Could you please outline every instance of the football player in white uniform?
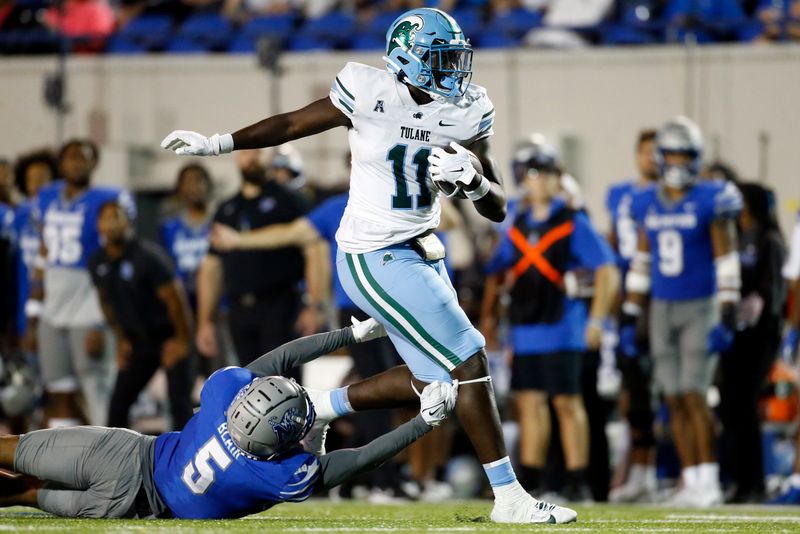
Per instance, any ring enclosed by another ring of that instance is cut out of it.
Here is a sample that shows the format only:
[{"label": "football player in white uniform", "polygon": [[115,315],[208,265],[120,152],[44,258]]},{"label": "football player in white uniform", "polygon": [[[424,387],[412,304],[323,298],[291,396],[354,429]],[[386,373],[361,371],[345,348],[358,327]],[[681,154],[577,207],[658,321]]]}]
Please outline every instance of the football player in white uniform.
[{"label": "football player in white uniform", "polygon": [[[419,7],[402,14],[387,30],[386,70],[348,62],[334,79],[329,96],[300,109],[268,118],[231,134],[206,136],[190,131],[174,131],[163,140],[162,147],[183,155],[219,155],[236,150],[275,146],[337,127],[347,127],[352,158],[349,201],[336,236],[339,248],[337,263],[340,279],[351,300],[381,322],[410,370],[417,387],[436,380],[481,381],[461,389],[456,411],[485,469],[495,494],[492,521],[510,523],[564,523],[576,520],[575,511],[533,499],[518,482],[507,455],[491,385],[483,339],[460,308],[443,264],[444,247],[433,234],[440,220],[439,194],[456,195],[472,200],[479,213],[495,222],[505,219],[506,197],[489,153],[487,138],[493,134],[494,108],[484,89],[471,83],[472,49],[456,21],[440,10]],[[352,403],[364,408],[417,402],[405,366],[379,375],[378,386],[370,390],[353,386],[332,400],[338,414]],[[319,413],[318,421],[325,422],[325,414]]]}]

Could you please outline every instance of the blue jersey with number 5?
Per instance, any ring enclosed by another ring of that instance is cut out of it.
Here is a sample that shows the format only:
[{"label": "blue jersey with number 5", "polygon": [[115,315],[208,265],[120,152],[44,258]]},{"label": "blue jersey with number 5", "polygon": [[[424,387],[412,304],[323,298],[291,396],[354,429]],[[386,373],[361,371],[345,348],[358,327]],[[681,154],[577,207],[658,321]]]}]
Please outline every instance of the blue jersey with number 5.
[{"label": "blue jersey with number 5", "polygon": [[159,495],[176,518],[236,518],[258,512],[282,502],[300,502],[310,496],[319,477],[320,465],[317,458],[299,448],[279,458],[267,461],[256,459],[238,448],[228,433],[225,412],[237,393],[257,376],[245,368],[229,367],[215,372],[205,384],[201,393],[201,408],[180,432],[167,433],[157,438],[155,446],[154,479]]},{"label": "blue jersey with number 5", "polygon": [[737,217],[742,205],[741,195],[733,184],[719,181],[702,181],[688,190],[683,198],[676,202],[668,202],[659,186],[653,186],[635,193],[630,210],[638,225],[646,231],[652,255],[652,297],[672,301],[696,299],[712,296],[716,289],[714,259],[711,238],[711,224],[715,219]]}]

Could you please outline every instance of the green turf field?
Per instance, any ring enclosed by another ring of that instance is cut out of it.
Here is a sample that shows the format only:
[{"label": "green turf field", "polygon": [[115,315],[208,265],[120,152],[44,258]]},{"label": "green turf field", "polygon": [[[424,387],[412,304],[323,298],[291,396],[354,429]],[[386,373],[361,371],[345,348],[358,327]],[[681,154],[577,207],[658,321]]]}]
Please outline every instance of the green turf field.
[{"label": "green turf field", "polygon": [[540,530],[570,532],[743,532],[800,533],[800,508],[727,507],[710,510],[683,510],[601,505],[579,507],[578,523],[558,526],[550,525],[517,527],[491,524],[487,518],[491,504],[487,501],[452,502],[440,504],[371,505],[357,502],[335,503],[319,500],[296,505],[281,505],[268,512],[243,519],[226,521],[130,520],[72,520],[56,519],[43,513],[21,508],[0,511],[0,531],[59,532],[159,532],[224,533],[249,532],[264,534],[287,532],[480,532],[505,532],[521,530]]}]

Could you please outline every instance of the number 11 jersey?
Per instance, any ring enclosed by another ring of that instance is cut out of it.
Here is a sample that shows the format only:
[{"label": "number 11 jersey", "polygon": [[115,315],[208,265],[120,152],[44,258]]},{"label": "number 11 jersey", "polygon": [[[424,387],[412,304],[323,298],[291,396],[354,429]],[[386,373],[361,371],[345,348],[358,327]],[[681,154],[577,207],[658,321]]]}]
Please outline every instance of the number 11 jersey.
[{"label": "number 11 jersey", "polygon": [[349,201],[336,235],[338,246],[347,253],[365,253],[403,242],[439,225],[440,207],[437,191],[428,178],[428,157],[433,147],[443,147],[454,141],[466,146],[493,134],[494,108],[483,87],[471,84],[464,96],[455,102],[438,99],[423,105],[417,104],[410,95],[408,87],[386,70],[350,62],[336,76],[329,95],[331,102],[350,119],[353,126],[348,132],[352,164]]}]

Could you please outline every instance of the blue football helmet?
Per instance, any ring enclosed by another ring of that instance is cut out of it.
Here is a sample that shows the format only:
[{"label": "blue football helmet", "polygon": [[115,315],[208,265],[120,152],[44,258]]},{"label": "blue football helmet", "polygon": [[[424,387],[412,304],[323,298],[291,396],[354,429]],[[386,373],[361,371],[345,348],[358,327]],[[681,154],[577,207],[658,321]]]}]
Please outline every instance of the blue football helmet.
[{"label": "blue football helmet", "polygon": [[[703,151],[703,138],[699,127],[691,120],[683,116],[678,116],[665,124],[658,130],[656,138],[656,153],[655,157],[660,176],[669,187],[684,188],[695,182],[700,175]],[[685,165],[670,165],[666,163],[666,154],[685,154],[690,159]]]},{"label": "blue football helmet", "polygon": [[395,74],[399,80],[419,88],[431,94],[454,100],[464,95],[470,83],[472,72],[472,48],[466,39],[458,23],[450,16],[441,10],[429,8],[419,8],[407,11],[398,17],[390,26],[386,35],[387,44],[385,60],[389,71]]}]

